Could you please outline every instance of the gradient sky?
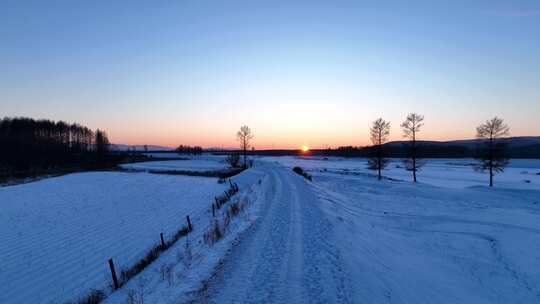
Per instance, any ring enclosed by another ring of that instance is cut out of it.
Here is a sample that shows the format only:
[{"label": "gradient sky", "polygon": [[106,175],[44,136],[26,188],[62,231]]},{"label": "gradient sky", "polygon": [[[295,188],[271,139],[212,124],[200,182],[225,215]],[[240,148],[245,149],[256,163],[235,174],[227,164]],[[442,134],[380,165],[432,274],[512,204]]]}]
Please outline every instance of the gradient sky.
[{"label": "gradient sky", "polygon": [[403,138],[399,125],[409,111],[425,114],[425,126],[420,138],[442,140],[474,137],[476,125],[495,115],[503,117],[511,127],[511,135],[540,135],[540,1],[212,1],[51,1],[1,0],[0,5],[0,116],[25,116],[65,120],[107,130],[113,142],[131,144],[235,146],[235,133],[242,124],[250,125],[256,136],[254,142],[256,148],[297,148],[304,144],[313,147],[369,144],[369,123],[380,116],[390,121],[392,139]]}]

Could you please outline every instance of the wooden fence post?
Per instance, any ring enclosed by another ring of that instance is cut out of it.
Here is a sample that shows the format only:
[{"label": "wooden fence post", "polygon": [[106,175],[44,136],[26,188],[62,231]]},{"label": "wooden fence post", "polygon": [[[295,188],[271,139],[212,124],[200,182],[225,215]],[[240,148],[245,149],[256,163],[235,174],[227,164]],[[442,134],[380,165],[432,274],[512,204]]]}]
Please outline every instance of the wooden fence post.
[{"label": "wooden fence post", "polygon": [[189,216],[190,215],[186,216],[187,221],[188,225],[188,231],[191,232],[192,228],[191,222]]},{"label": "wooden fence post", "polygon": [[119,285],[115,269],[112,258],[108,260],[110,268],[110,269],[114,285],[114,289],[117,290],[119,287]]},{"label": "wooden fence post", "polygon": [[165,250],[166,248],[165,242],[164,239],[163,233],[160,233],[160,237],[161,241],[162,250]]},{"label": "wooden fence post", "polygon": [[214,218],[215,216],[215,206],[216,205],[212,204],[212,214]]}]

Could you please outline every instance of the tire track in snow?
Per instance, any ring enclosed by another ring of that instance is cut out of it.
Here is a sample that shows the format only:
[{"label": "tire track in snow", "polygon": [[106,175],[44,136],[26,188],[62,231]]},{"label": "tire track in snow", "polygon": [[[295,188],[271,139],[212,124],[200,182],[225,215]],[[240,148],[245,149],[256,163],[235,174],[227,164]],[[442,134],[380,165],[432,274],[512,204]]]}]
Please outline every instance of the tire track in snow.
[{"label": "tire track in snow", "polygon": [[352,294],[350,280],[340,260],[340,254],[328,238],[331,225],[317,205],[318,199],[306,182],[288,170],[282,168],[275,167],[269,168],[271,177],[269,181],[275,190],[267,193],[263,213],[252,229],[242,237],[207,284],[207,289],[193,302],[226,303],[350,303]]},{"label": "tire track in snow", "polygon": [[[293,193],[299,204],[303,226],[304,238],[304,260],[307,266],[304,285],[310,290],[305,294],[304,299],[309,299],[308,303],[326,303],[330,302],[345,303],[352,303],[350,278],[342,266],[341,259],[339,251],[332,242],[330,233],[332,228],[331,224],[323,214],[318,205],[318,197],[313,193],[313,189],[304,185],[296,186],[294,182],[290,182],[294,189]],[[304,180],[300,180],[300,184],[305,184]]]}]

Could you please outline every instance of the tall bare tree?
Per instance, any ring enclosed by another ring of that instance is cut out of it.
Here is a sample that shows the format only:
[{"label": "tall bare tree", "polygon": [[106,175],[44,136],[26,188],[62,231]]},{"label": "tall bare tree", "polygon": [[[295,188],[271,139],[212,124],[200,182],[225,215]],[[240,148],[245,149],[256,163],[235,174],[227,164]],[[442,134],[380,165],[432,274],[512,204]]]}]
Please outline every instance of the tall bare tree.
[{"label": "tall bare tree", "polygon": [[489,171],[489,186],[493,187],[493,177],[495,173],[504,171],[504,167],[508,164],[508,158],[505,152],[507,146],[503,143],[499,142],[499,139],[509,135],[509,127],[505,124],[503,119],[495,117],[477,127],[477,138],[481,140],[479,152],[476,158],[480,161],[475,167],[476,170],[482,172]]},{"label": "tall bare tree", "polygon": [[420,167],[425,163],[423,162],[419,162],[417,158],[418,154],[418,146],[416,141],[417,135],[423,125],[424,116],[416,113],[409,113],[405,121],[401,125],[404,133],[404,137],[408,138],[411,142],[406,145],[408,157],[404,161],[406,169],[412,171],[413,175],[413,181],[417,183],[417,178],[416,173]]},{"label": "tall bare tree", "polygon": [[247,150],[249,149],[251,140],[253,139],[254,135],[253,135],[251,130],[248,126],[244,125],[240,129],[237,133],[237,140],[239,141],[241,150],[243,151],[244,161],[244,168],[247,168]]},{"label": "tall bare tree", "polygon": [[378,180],[381,180],[382,176],[380,171],[385,168],[389,161],[384,157],[383,149],[382,145],[387,141],[390,133],[390,122],[387,122],[381,118],[379,118],[373,122],[370,131],[370,138],[372,143],[374,147],[374,155],[368,159],[368,169],[378,171]]}]

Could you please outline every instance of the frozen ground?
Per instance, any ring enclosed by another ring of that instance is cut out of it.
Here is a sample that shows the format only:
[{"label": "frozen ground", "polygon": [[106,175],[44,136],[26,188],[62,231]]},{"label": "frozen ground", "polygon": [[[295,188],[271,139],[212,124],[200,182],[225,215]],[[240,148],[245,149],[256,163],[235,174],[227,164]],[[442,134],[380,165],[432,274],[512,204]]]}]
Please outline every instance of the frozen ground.
[{"label": "frozen ground", "polygon": [[101,288],[109,284],[110,278],[107,260],[113,258],[118,267],[134,264],[151,247],[158,242],[160,231],[169,236],[185,223],[185,216],[190,215],[196,222],[212,203],[214,196],[225,190],[225,185],[219,184],[212,178],[130,173],[95,172],[68,175],[27,184],[0,188],[0,303],[63,303],[87,292],[91,288]]},{"label": "frozen ground", "polygon": [[[475,186],[484,186],[489,182],[487,173],[483,173],[473,170],[474,159],[427,159],[418,173],[418,179],[421,183],[425,183],[437,186],[453,188],[461,188]],[[275,157],[273,158],[262,158],[274,162],[278,162],[286,166],[291,167],[300,163],[304,169],[311,171],[321,171],[325,169],[325,173],[346,174],[354,175],[359,174],[363,175],[375,173],[367,169],[367,160],[362,158],[335,158],[309,157]],[[517,159],[511,161],[508,167],[501,173],[496,174],[494,180],[496,188],[540,189],[540,160],[528,159]],[[384,176],[398,180],[407,181],[412,179],[411,173],[403,169],[402,161],[393,158],[387,168],[383,172]]]},{"label": "frozen ground", "polygon": [[[303,303],[540,303],[540,188],[518,189],[500,188],[490,189],[484,186],[457,188],[388,180],[378,182],[373,176],[360,172],[351,175],[351,162],[317,161],[293,158],[266,158],[265,162],[274,162],[273,170],[275,187],[273,199],[267,201],[267,211],[251,234],[245,236],[216,275],[203,299],[213,303],[250,302]],[[297,176],[291,176],[290,168],[295,165],[313,169],[314,183],[309,183]],[[539,164],[532,161],[521,170],[537,170]],[[505,181],[502,175],[498,177],[501,183]]]},{"label": "frozen ground", "polygon": [[[259,208],[266,205],[265,201],[272,192],[270,186],[267,167],[253,168],[233,177],[232,180],[239,185],[240,192],[233,196],[232,200],[217,211],[215,219],[222,223],[226,208],[233,202],[242,201],[248,204],[245,210],[237,217],[232,218],[231,223],[223,233],[223,238],[213,246],[203,242],[203,234],[212,228],[214,220],[209,212],[206,217],[201,218],[197,228],[185,238],[179,240],[174,246],[170,248],[157,260],[121,289],[113,293],[105,300],[104,304],[131,303],[179,303],[198,302],[198,296],[205,287],[205,283],[222,264],[224,257],[237,242],[236,237],[250,228],[259,215]],[[170,276],[164,275],[162,269],[170,269]],[[130,298],[135,300],[130,302]]]},{"label": "frozen ground", "polygon": [[141,170],[164,171],[184,171],[207,172],[214,172],[228,169],[229,167],[225,161],[225,157],[208,155],[192,157],[190,159],[184,160],[152,161],[120,165],[126,169]]},{"label": "frozen ground", "polygon": [[[144,299],[145,303],[454,303],[540,303],[540,188],[536,174],[540,169],[540,161],[529,160],[513,163],[506,174],[496,175],[496,188],[486,187],[486,176],[472,171],[466,165],[470,160],[440,160],[431,162],[419,174],[420,184],[411,184],[407,173],[394,166],[385,175],[394,178],[379,181],[368,171],[362,161],[337,159],[328,160],[285,157],[259,159],[254,167],[233,178],[242,189],[235,199],[247,198],[250,203],[248,210],[233,223],[223,239],[213,246],[202,243],[203,229],[197,229],[186,239],[181,240],[141,274],[107,299],[105,303],[127,303],[129,298]],[[176,184],[163,182],[180,176],[142,175],[152,179],[143,181],[156,188],[135,190],[152,193],[175,191]],[[46,295],[60,284],[41,276],[33,285],[20,280],[26,289]],[[13,289],[24,288],[8,282],[0,282],[1,294],[0,302],[15,303],[23,301]],[[314,176],[310,183],[290,170],[295,164],[305,168]],[[199,222],[204,227],[212,222],[203,206]],[[10,227],[0,225],[3,239],[14,239],[16,234],[6,233]],[[163,278],[162,267],[171,267],[173,275],[171,280]],[[41,235],[66,237],[65,228]],[[85,237],[92,239],[107,238],[102,231]],[[61,217],[65,206],[48,211]],[[124,184],[120,193],[135,191]],[[10,222],[25,222],[25,217],[21,216]],[[130,216],[138,216],[136,212],[126,206]],[[69,263],[66,269],[77,268],[79,264]],[[13,256],[17,252],[10,247],[5,247]],[[153,238],[153,232],[147,235],[148,240]],[[462,175],[468,181],[459,182]],[[531,183],[522,182],[526,177]]]}]

